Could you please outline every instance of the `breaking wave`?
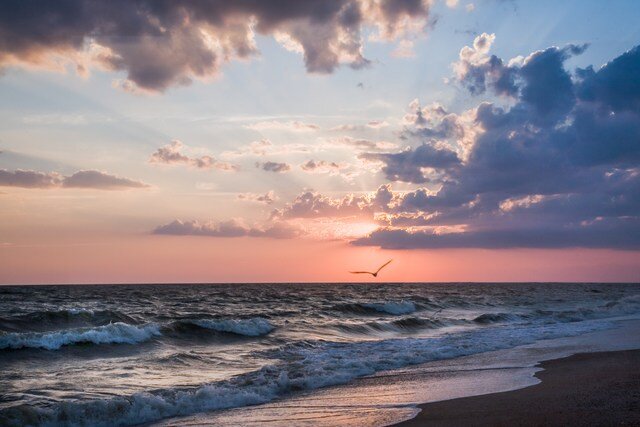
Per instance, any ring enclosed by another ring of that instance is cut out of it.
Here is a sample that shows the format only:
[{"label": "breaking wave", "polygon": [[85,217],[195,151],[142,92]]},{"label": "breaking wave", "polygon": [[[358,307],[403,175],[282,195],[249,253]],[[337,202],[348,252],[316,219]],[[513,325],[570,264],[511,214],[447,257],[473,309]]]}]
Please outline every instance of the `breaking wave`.
[{"label": "breaking wave", "polygon": [[147,341],[156,336],[161,335],[159,326],[154,323],[138,326],[118,322],[112,324],[90,328],[82,328],[42,333],[31,332],[17,333],[9,333],[0,335],[0,349],[10,349],[37,348],[49,350],[57,350],[64,346],[84,343],[95,344],[134,344]]},{"label": "breaking wave", "polygon": [[405,317],[403,318],[387,322],[347,322],[332,325],[333,328],[347,333],[354,334],[373,335],[386,332],[403,334],[429,329],[435,329],[449,326],[469,323],[467,321],[458,319],[439,318]]},{"label": "breaking wave", "polygon": [[[32,419],[43,425],[60,424],[72,426],[89,425],[96,426],[129,425],[151,422],[166,418],[208,411],[266,403],[292,391],[305,390],[346,383],[356,378],[377,372],[435,360],[447,359],[532,343],[537,340],[577,335],[609,327],[606,323],[582,322],[578,324],[541,325],[526,330],[510,327],[482,329],[456,334],[448,334],[441,337],[422,339],[412,338],[350,343],[307,341],[290,343],[272,351],[264,352],[261,356],[275,359],[276,363],[255,371],[239,375],[229,379],[190,388],[170,388],[105,399],[58,403],[48,407],[20,405],[0,411],[0,425],[16,425],[33,424]],[[297,363],[286,363],[293,360]]]},{"label": "breaking wave", "polygon": [[247,337],[257,337],[265,335],[273,331],[275,327],[264,318],[250,318],[248,319],[197,319],[176,321],[164,326],[156,323],[150,323],[142,325],[136,325],[120,322],[94,327],[75,328],[46,332],[18,332],[0,333],[0,350],[13,350],[27,348],[36,348],[48,350],[57,350],[64,346],[82,344],[134,344],[141,343],[168,333],[180,333],[189,328],[195,328]]},{"label": "breaking wave", "polygon": [[269,321],[263,318],[251,318],[247,319],[204,319],[184,320],[176,322],[175,326],[195,326],[199,328],[248,337],[256,337],[265,335],[273,331],[275,328]]}]

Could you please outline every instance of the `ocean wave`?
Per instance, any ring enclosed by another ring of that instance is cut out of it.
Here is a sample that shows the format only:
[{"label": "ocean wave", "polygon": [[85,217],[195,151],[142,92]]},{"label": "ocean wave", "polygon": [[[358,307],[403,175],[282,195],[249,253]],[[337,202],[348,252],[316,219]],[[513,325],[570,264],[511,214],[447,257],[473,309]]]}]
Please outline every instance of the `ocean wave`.
[{"label": "ocean wave", "polygon": [[256,337],[265,335],[273,331],[275,328],[269,321],[263,318],[250,318],[248,319],[197,319],[182,321],[178,321],[182,324],[194,325],[200,328],[226,333],[250,337]]},{"label": "ocean wave", "polygon": [[174,364],[178,364],[187,366],[195,362],[202,362],[206,360],[206,357],[191,350],[189,351],[177,352],[159,357],[156,359],[158,363],[167,364],[165,363]]},{"label": "ocean wave", "polygon": [[44,332],[16,332],[0,333],[0,350],[30,348],[36,348],[48,350],[57,350],[64,346],[79,344],[135,344],[147,341],[154,337],[159,337],[166,333],[179,335],[192,328],[203,329],[216,332],[249,337],[259,337],[272,332],[275,328],[270,322],[263,318],[251,318],[247,319],[196,319],[176,321],[165,325],[150,323],[139,325],[118,322],[100,326],[75,328]]},{"label": "ocean wave", "polygon": [[405,317],[391,321],[385,322],[380,321],[363,323],[357,322],[339,323],[331,326],[334,328],[341,331],[352,334],[373,335],[380,333],[407,333],[420,330],[441,328],[455,324],[467,323],[463,320],[439,318]]},{"label": "ocean wave", "polygon": [[571,323],[637,314],[640,307],[640,295],[632,295],[602,304],[569,307],[562,309],[536,309],[528,311],[514,311],[513,313],[495,312],[484,313],[474,318],[473,322],[484,325],[499,323],[512,323],[523,322],[532,323],[548,322]]},{"label": "ocean wave", "polygon": [[81,328],[42,333],[31,332],[17,333],[9,333],[0,335],[0,350],[9,349],[36,348],[51,350],[57,350],[64,346],[87,343],[94,344],[134,344],[146,341],[161,334],[159,326],[153,323],[139,326],[119,322],[107,325],[89,328]]},{"label": "ocean wave", "polygon": [[69,309],[36,311],[0,319],[0,328],[16,331],[41,331],[58,327],[62,325],[85,326],[99,326],[119,322],[135,324],[136,320],[125,314],[111,310],[93,310],[81,308],[71,308]]},{"label": "ocean wave", "polygon": [[377,372],[435,360],[447,359],[530,344],[538,340],[572,336],[611,327],[607,322],[582,322],[578,324],[540,325],[526,329],[515,327],[484,328],[433,338],[412,338],[350,343],[337,342],[291,343],[261,355],[276,359],[275,363],[254,371],[225,380],[190,388],[170,388],[105,399],[58,403],[47,407],[22,405],[0,410],[0,425],[20,425],[29,424],[78,426],[83,425],[101,426],[142,424],[166,418],[208,411],[266,403],[293,391],[306,390],[346,383],[356,378]]},{"label": "ocean wave", "polygon": [[472,319],[474,322],[480,324],[488,324],[495,323],[504,322],[521,319],[522,317],[507,313],[484,313]]},{"label": "ocean wave", "polygon": [[375,302],[371,303],[352,303],[342,304],[335,307],[336,310],[344,312],[348,312],[356,314],[371,314],[382,313],[394,315],[400,315],[414,313],[417,309],[416,304],[410,301],[401,301],[397,302],[393,302],[379,303]]}]

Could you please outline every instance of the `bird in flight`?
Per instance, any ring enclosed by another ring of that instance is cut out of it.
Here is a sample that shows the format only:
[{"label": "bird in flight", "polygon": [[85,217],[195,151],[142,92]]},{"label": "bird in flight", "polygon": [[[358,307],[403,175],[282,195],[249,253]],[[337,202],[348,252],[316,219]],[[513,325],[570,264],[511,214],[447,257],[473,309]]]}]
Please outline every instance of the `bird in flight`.
[{"label": "bird in flight", "polygon": [[363,271],[350,271],[350,273],[355,274],[370,274],[374,277],[377,277],[378,273],[385,267],[393,261],[393,259],[391,259],[377,269],[375,272]]}]

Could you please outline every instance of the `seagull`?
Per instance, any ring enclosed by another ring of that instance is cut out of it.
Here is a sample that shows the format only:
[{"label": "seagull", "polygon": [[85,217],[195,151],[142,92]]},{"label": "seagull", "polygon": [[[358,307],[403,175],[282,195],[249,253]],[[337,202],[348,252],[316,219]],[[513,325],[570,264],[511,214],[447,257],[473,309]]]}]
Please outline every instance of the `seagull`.
[{"label": "seagull", "polygon": [[355,274],[370,274],[374,277],[377,277],[378,273],[386,266],[394,260],[392,259],[391,259],[377,269],[375,272],[363,271],[350,271],[350,273]]}]

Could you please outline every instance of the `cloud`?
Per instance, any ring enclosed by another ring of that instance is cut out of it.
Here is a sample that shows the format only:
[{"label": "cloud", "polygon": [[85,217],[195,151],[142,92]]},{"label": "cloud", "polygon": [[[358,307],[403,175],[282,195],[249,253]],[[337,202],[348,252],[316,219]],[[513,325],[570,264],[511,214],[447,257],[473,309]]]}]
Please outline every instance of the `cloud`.
[{"label": "cloud", "polygon": [[[456,113],[437,103],[424,106],[417,100],[410,102],[399,136],[407,147],[400,151],[373,141],[344,137],[321,142],[355,148],[361,160],[380,164],[382,173],[388,181],[425,185],[419,188],[404,186],[405,191],[394,191],[389,183],[370,193],[357,193],[334,197],[307,189],[282,207],[271,212],[270,222],[302,225],[307,235],[324,235],[321,230],[335,230],[327,235],[346,239],[355,238],[353,244],[377,246],[390,249],[439,248],[550,248],[573,247],[640,249],[640,91],[635,76],[640,68],[640,48],[634,48],[599,68],[589,67],[572,72],[564,67],[567,59],[582,52],[586,45],[552,47],[506,61],[489,53],[495,37],[484,33],[475,39],[473,46],[463,50],[454,69],[455,80],[474,97],[488,96],[492,103],[481,99],[475,107]],[[188,223],[186,234],[227,235],[268,235],[269,227],[249,227],[223,223],[209,224]],[[338,162],[311,160],[300,165],[304,171],[331,173],[341,170]],[[266,170],[289,170],[287,163],[265,162],[257,165]]]},{"label": "cloud", "polygon": [[531,54],[525,58],[520,57],[510,60],[506,65],[501,58],[488,54],[495,39],[495,34],[483,33],[474,39],[473,47],[466,46],[460,52],[459,61],[453,64],[456,78],[474,95],[483,94],[489,87],[497,94],[518,98],[537,110],[538,116],[565,115],[573,104],[573,84],[570,74],[564,69],[563,64],[569,57],[581,54],[589,46],[571,44],[562,48],[552,47]]},{"label": "cloud", "polygon": [[291,170],[291,166],[286,163],[268,161],[266,162],[256,162],[256,167],[268,172],[283,173],[287,172]]},{"label": "cloud", "polygon": [[141,182],[104,173],[96,170],[81,170],[68,177],[65,177],[61,185],[66,188],[87,188],[109,190],[115,190],[133,188],[146,188],[150,186]]},{"label": "cloud", "polygon": [[302,230],[298,227],[294,225],[284,222],[276,222],[275,224],[271,225],[261,228],[254,228],[250,229],[248,235],[251,237],[259,237],[279,239],[290,239],[298,237],[302,234]]},{"label": "cloud", "polygon": [[344,124],[333,127],[329,129],[330,131],[341,132],[348,132],[365,131],[368,129],[381,129],[390,126],[389,122],[382,120],[371,120],[365,124]]},{"label": "cloud", "polygon": [[181,164],[200,169],[216,169],[226,171],[234,171],[238,170],[238,166],[225,162],[218,161],[214,158],[210,156],[193,157],[193,158],[187,156],[181,153],[180,151],[184,146],[180,140],[173,140],[171,143],[160,148],[156,152],[152,154],[149,160],[150,163],[172,165]]},{"label": "cloud", "polygon": [[367,246],[375,245],[387,249],[410,249],[471,248],[501,249],[508,248],[564,248],[579,247],[628,249],[635,250],[640,249],[640,242],[636,236],[640,233],[640,227],[637,221],[632,220],[626,221],[622,220],[599,224],[595,226],[555,227],[548,225],[538,228],[523,228],[519,227],[508,229],[477,230],[461,232],[439,233],[432,230],[428,231],[409,231],[405,229],[378,229],[366,237],[355,240],[352,244]]},{"label": "cloud", "polygon": [[236,151],[221,153],[226,156],[239,157],[248,155],[255,156],[262,156],[266,155],[273,147],[273,143],[268,139],[263,139],[251,142],[248,146],[239,147]]},{"label": "cloud", "polygon": [[[443,108],[431,107],[426,111],[415,102],[410,109],[403,134],[407,141],[418,140],[420,145],[400,153],[363,153],[367,157],[383,162],[385,175],[390,180],[434,184],[427,188],[393,194],[393,203],[377,215],[381,228],[354,243],[392,248],[482,247],[486,248],[539,247],[583,247],[629,249],[640,249],[640,93],[636,75],[640,68],[640,48],[635,47],[596,70],[592,66],[569,73],[564,64],[567,59],[584,51],[585,45],[552,47],[507,61],[488,54],[495,37],[484,34],[475,39],[473,46],[463,49],[454,70],[458,82],[476,97],[486,93],[508,100],[503,104],[483,102],[462,115],[451,114]],[[418,171],[426,158],[438,179],[435,183]],[[452,147],[438,156],[432,150],[439,147]],[[414,155],[419,149],[424,151],[421,156]],[[452,117],[447,125],[444,117]]]},{"label": "cloud", "polygon": [[309,160],[300,165],[300,168],[307,173],[320,174],[326,174],[332,176],[339,176],[345,180],[350,181],[361,173],[366,169],[360,165],[341,162],[337,162],[321,160]]},{"label": "cloud", "polygon": [[386,150],[396,148],[397,144],[391,142],[385,141],[374,141],[366,139],[360,138],[355,138],[347,136],[342,136],[335,138],[331,138],[326,141],[326,144],[330,145],[339,146],[345,146],[353,148],[360,150]]},{"label": "cloud", "polygon": [[399,137],[406,141],[416,141],[447,148],[455,151],[462,160],[466,160],[470,147],[474,142],[477,135],[481,130],[476,122],[476,109],[471,109],[459,114],[451,113],[441,104],[435,103],[422,107],[418,99],[414,99],[408,106],[408,111],[402,119],[403,127]]},{"label": "cloud", "polygon": [[412,58],[416,56],[414,49],[415,45],[414,41],[405,39],[399,42],[397,47],[392,51],[391,56],[398,58]]},{"label": "cloud", "polygon": [[75,188],[109,190],[120,190],[136,188],[146,188],[150,186],[142,182],[121,177],[94,170],[83,170],[76,172],[70,176],[64,176],[54,172],[50,173],[46,173],[28,170],[23,170],[9,171],[1,168],[0,173],[0,186],[47,189],[50,188]]},{"label": "cloud", "polygon": [[23,170],[9,171],[4,169],[0,169],[0,186],[31,188],[46,188],[59,187],[63,181],[64,177],[56,173],[46,173],[27,170]]},{"label": "cloud", "polygon": [[383,120],[372,120],[367,123],[367,126],[374,129],[378,129],[383,128],[389,126],[389,123]]},{"label": "cloud", "polygon": [[459,54],[459,61],[453,64],[454,73],[457,80],[463,84],[471,93],[476,95],[484,93],[489,85],[493,87],[496,91],[502,94],[513,94],[517,89],[513,80],[514,78],[511,67],[505,66],[502,60],[496,56],[488,54],[495,39],[495,34],[483,33],[475,38],[472,46],[466,46],[462,48]]},{"label": "cloud", "polygon": [[264,194],[248,193],[241,193],[237,195],[237,199],[240,200],[250,202],[261,203],[269,205],[273,203],[278,199],[275,195],[274,191],[272,190]]},{"label": "cloud", "polygon": [[431,180],[424,172],[425,169],[446,169],[458,166],[460,165],[460,160],[454,151],[444,146],[440,147],[429,143],[424,143],[414,149],[409,149],[396,153],[363,153],[358,156],[361,159],[369,161],[378,161],[384,164],[382,170],[388,180],[414,183],[425,183]]},{"label": "cloud", "polygon": [[272,218],[282,218],[286,219],[301,218],[319,218],[360,216],[371,217],[374,211],[387,209],[392,197],[390,186],[384,185],[379,187],[375,193],[371,194],[358,195],[350,194],[338,199],[331,198],[311,190],[307,190],[299,195],[290,203],[281,209],[274,210],[272,214]]},{"label": "cloud", "polygon": [[18,2],[0,2],[0,66],[27,66],[59,69],[72,62],[79,74],[86,75],[92,67],[123,72],[127,78],[117,84],[132,91],[163,91],[170,87],[190,84],[193,79],[207,79],[217,75],[224,64],[232,60],[253,58],[259,54],[256,44],[256,34],[273,37],[287,49],[302,54],[307,71],[313,73],[330,73],[343,64],[357,70],[372,64],[363,54],[363,32],[371,33],[376,41],[391,41],[424,31],[429,18],[430,0],[383,0],[374,2],[367,0],[306,1],[292,0],[269,2],[256,0],[167,2],[160,5],[154,0],[116,0],[105,3],[99,0],[72,0],[61,2],[26,0]]},{"label": "cloud", "polygon": [[640,45],[621,55],[597,71],[591,65],[585,69],[579,69],[577,73],[579,78],[576,90],[581,100],[588,102],[596,102],[604,105],[613,111],[619,112],[626,111],[636,112],[640,110],[640,81],[630,76],[638,76],[640,72],[640,62],[638,58],[640,54]]},{"label": "cloud", "polygon": [[177,219],[170,223],[158,227],[153,230],[153,234],[176,235],[194,235],[218,237],[239,237],[247,235],[248,229],[238,221],[232,220],[216,223],[209,222],[203,223],[196,221],[184,221]]},{"label": "cloud", "polygon": [[253,124],[247,125],[246,128],[258,131],[271,130],[281,130],[299,132],[307,132],[316,131],[320,129],[318,125],[311,123],[306,123],[299,121],[290,121],[284,122],[282,121],[273,120],[269,121],[263,121],[257,122]]},{"label": "cloud", "polygon": [[349,124],[343,124],[331,128],[328,130],[333,131],[343,132],[345,131],[349,132],[363,130],[365,129],[365,127],[361,125]]},{"label": "cloud", "polygon": [[151,234],[163,235],[186,236],[186,235],[230,238],[241,237],[259,237],[281,239],[287,239],[296,237],[300,231],[295,227],[285,223],[276,223],[262,228],[246,226],[242,221],[233,219],[226,221],[216,222],[184,221],[177,219],[169,223],[156,227]]},{"label": "cloud", "polygon": [[304,171],[310,173],[329,174],[333,175],[340,174],[341,170],[345,169],[350,166],[345,164],[334,162],[330,162],[322,160],[318,161],[313,160],[309,160],[299,166]]}]

